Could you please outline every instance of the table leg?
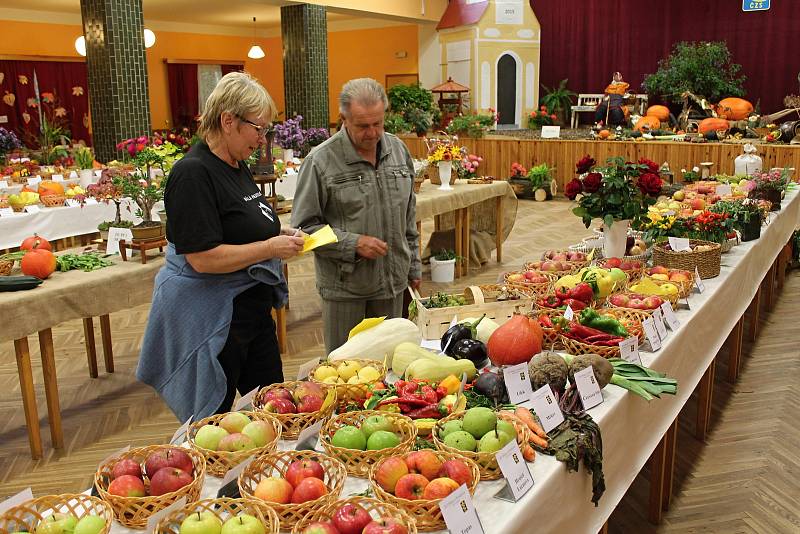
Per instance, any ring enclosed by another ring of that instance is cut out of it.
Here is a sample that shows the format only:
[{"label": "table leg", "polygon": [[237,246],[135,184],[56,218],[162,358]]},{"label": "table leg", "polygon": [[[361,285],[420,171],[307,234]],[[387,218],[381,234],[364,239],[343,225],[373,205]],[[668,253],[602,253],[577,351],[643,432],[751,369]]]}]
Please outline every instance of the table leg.
[{"label": "table leg", "polygon": [[278,343],[278,347],[281,354],[285,354],[287,351],[287,337],[286,316],[286,312],[284,308],[279,309],[273,309],[272,314],[276,327],[276,332]]},{"label": "table leg", "polygon": [[118,247],[122,261],[127,261],[127,254],[126,241],[124,240],[120,240]]},{"label": "table leg", "polygon": [[52,336],[52,332],[49,328],[38,332],[41,355],[44,383],[51,437],[52,444],[55,449],[63,448],[63,434],[61,422],[60,406]]},{"label": "table leg", "polygon": [[[288,287],[289,280],[289,276],[288,265],[285,261],[282,266],[283,273]],[[286,303],[284,307],[287,310],[289,310],[289,297],[287,294],[287,298]]]},{"label": "table leg", "polygon": [[741,354],[743,323],[743,318],[740,318],[729,335],[727,341],[729,348],[728,375],[728,381],[734,383],[738,377],[741,360]]},{"label": "table leg", "polygon": [[[463,229],[463,210],[459,209],[454,212],[455,220],[455,250],[456,256],[463,256],[463,245],[462,241]],[[455,277],[458,278],[462,276],[462,268],[461,270],[462,262],[458,259],[455,263]]]},{"label": "table leg", "polygon": [[495,231],[496,249],[496,261],[501,264],[502,261],[503,226],[503,206],[504,196],[498,196],[496,200],[496,227]]},{"label": "table leg", "polygon": [[608,534],[608,522],[606,522],[601,529],[598,534]]},{"label": "table leg", "polygon": [[760,285],[754,296],[749,307],[750,319],[750,326],[749,337],[750,341],[755,341],[757,336],[759,326],[760,316],[761,290]]},{"label": "table leg", "polygon": [[437,232],[440,230],[441,226],[441,216],[439,215],[435,215],[434,218],[434,231]]},{"label": "table leg", "polygon": [[671,503],[671,499],[673,491],[674,471],[675,464],[678,421],[676,417],[666,434],[667,440],[665,454],[666,459],[663,490],[662,510],[668,511]]},{"label": "table leg", "polygon": [[782,290],[784,285],[786,270],[786,266],[790,260],[791,256],[791,251],[789,245],[785,245],[781,251],[778,256],[777,265],[778,265],[777,276],[777,286],[778,290]]},{"label": "table leg", "polygon": [[774,307],[775,301],[774,302],[775,290],[774,292],[776,270],[775,263],[773,263],[768,272],[765,278],[765,281],[767,285],[766,290],[766,303],[767,311],[772,311]]},{"label": "table leg", "polygon": [[420,258],[422,257],[423,248],[422,233],[422,223],[421,221],[417,221],[416,225],[418,233],[418,246],[419,250]]},{"label": "table leg", "polygon": [[650,462],[651,467],[648,518],[651,523],[656,525],[660,523],[662,518],[662,510],[666,456],[666,434],[659,442],[651,457]]},{"label": "table leg", "polygon": [[701,378],[698,388],[698,401],[695,436],[700,441],[704,441],[707,433],[710,420],[715,372],[715,361],[712,361],[710,365]]},{"label": "table leg", "polygon": [[95,340],[94,337],[93,318],[89,317],[83,319],[85,342],[85,346],[89,370],[89,374],[91,378],[98,378],[98,371]]},{"label": "table leg", "polygon": [[463,257],[464,270],[462,271],[466,277],[470,274],[470,266],[471,244],[470,240],[471,218],[470,207],[468,206],[463,209],[463,224],[462,247],[464,252]]},{"label": "table leg", "polygon": [[32,374],[30,356],[27,337],[23,337],[14,341],[18,372],[28,435],[32,459],[38,459],[42,457],[42,446],[36,402],[36,398],[33,386]]},{"label": "table leg", "polygon": [[105,369],[107,373],[114,373],[114,368],[113,350],[110,323],[110,318],[109,314],[104,314],[99,317],[103,350],[104,362]]}]

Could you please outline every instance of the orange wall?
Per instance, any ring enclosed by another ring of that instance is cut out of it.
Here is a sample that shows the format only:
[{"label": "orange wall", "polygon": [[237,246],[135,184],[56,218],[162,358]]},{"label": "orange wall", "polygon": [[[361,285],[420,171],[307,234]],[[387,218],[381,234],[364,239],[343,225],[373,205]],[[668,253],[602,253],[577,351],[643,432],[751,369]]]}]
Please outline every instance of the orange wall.
[{"label": "orange wall", "polygon": [[[170,119],[167,74],[163,58],[178,59],[231,61],[239,58],[244,59],[245,69],[262,82],[274,99],[279,110],[284,108],[282,53],[281,39],[277,37],[259,39],[259,43],[266,53],[266,58],[252,61],[245,56],[254,39],[246,37],[156,31],[156,44],[147,51],[151,120],[153,129],[168,127]],[[362,30],[331,32],[328,37],[330,114],[332,123],[338,119],[337,96],[343,84],[351,78],[372,77],[384,84],[386,74],[401,74],[416,73],[418,61],[417,26],[408,25]],[[43,24],[5,20],[0,22],[3,37],[0,55],[27,55],[69,57],[80,57],[75,50],[74,42],[82,30],[76,25]],[[395,58],[395,52],[406,51],[407,57],[400,59]]]}]

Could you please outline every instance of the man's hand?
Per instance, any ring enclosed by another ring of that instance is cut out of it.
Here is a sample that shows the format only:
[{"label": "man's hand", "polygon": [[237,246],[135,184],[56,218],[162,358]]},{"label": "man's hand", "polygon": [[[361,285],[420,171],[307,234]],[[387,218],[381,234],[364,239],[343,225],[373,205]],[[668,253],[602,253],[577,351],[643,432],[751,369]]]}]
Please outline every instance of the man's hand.
[{"label": "man's hand", "polygon": [[418,291],[420,289],[421,285],[421,279],[412,279],[411,281],[410,279],[408,285],[413,289]]},{"label": "man's hand", "polygon": [[388,247],[387,243],[375,237],[364,235],[360,235],[356,245],[356,251],[359,256],[373,260],[386,255],[388,251]]}]

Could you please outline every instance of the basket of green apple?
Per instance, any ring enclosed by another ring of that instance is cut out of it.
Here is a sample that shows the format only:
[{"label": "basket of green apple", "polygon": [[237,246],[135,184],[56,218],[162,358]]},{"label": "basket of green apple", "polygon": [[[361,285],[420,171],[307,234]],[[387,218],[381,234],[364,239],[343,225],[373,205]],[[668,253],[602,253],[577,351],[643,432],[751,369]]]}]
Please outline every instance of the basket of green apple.
[{"label": "basket of green apple", "polygon": [[286,450],[259,456],[248,465],[239,476],[238,485],[242,497],[258,499],[268,504],[279,516],[282,529],[288,530],[310,513],[338,499],[347,477],[347,469],[341,461],[321,453],[307,450],[299,451]]},{"label": "basket of green apple", "polygon": [[256,395],[253,401],[253,405],[256,411],[267,412],[280,422],[282,429],[282,438],[289,440],[297,439],[301,431],[319,421],[328,418],[334,411],[336,404],[336,390],[334,386],[308,381],[288,381],[282,383],[272,384],[261,389]]},{"label": "basket of green apple", "polygon": [[372,466],[383,456],[400,454],[411,451],[417,437],[417,428],[411,419],[399,414],[381,411],[364,410],[343,413],[333,417],[324,424],[320,432],[320,441],[325,451],[345,464],[348,474],[356,477],[367,478]]},{"label": "basket of green apple", "polygon": [[479,466],[481,480],[492,480],[502,478],[502,473],[496,458],[496,452],[509,443],[512,439],[516,439],[521,449],[528,442],[527,428],[518,418],[503,412],[497,412],[485,407],[475,407],[462,412],[452,414],[438,421],[433,429],[433,440],[437,449],[461,455],[474,461]]},{"label": "basket of green apple", "polygon": [[98,498],[83,494],[64,494],[44,496],[33,499],[12,507],[0,514],[0,534],[33,532],[40,534],[55,534],[67,532],[77,534],[109,534],[114,517],[112,507],[106,502]]},{"label": "basket of green apple", "polygon": [[414,534],[418,532],[414,518],[409,514],[398,507],[374,498],[358,496],[352,496],[329,504],[315,511],[295,525],[291,534],[327,534],[333,532],[343,533],[374,534]]},{"label": "basket of green apple", "polygon": [[349,359],[340,362],[324,361],[310,371],[309,378],[312,382],[321,383],[335,387],[337,395],[337,403],[341,405],[351,403],[359,403],[363,406],[365,400],[371,384],[383,380],[386,375],[386,370],[382,363],[376,360],[358,359]]},{"label": "basket of green apple", "polygon": [[266,412],[238,411],[224,414],[219,414],[194,422],[188,429],[188,444],[205,458],[207,474],[217,477],[222,477],[232,468],[251,456],[275,451],[281,436],[282,427],[279,421]]},{"label": "basket of green apple", "polygon": [[264,502],[254,499],[231,498],[223,497],[197,501],[169,514],[161,519],[154,530],[154,534],[233,534],[238,532],[252,534],[278,534],[280,530],[280,521],[276,512]]}]

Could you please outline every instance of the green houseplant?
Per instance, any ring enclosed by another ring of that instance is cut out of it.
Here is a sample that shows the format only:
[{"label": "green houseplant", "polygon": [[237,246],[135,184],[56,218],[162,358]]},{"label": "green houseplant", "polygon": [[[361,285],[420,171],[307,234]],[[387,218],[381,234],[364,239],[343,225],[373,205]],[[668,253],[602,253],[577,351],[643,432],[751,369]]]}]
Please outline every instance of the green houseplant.
[{"label": "green houseplant", "polygon": [[433,117],[431,112],[415,108],[407,111],[404,116],[404,119],[408,125],[410,130],[414,131],[418,137],[423,137],[432,126],[433,122]]},{"label": "green houseplant", "polygon": [[393,134],[407,133],[412,129],[410,124],[404,119],[402,113],[391,112],[387,112],[384,119],[384,128],[386,132]]},{"label": "green houseplant", "polygon": [[551,197],[549,192],[553,169],[549,167],[546,163],[542,163],[542,164],[531,167],[527,174],[527,176],[531,183],[534,199],[538,201],[544,201]]},{"label": "green houseplant", "polygon": [[540,100],[540,104],[544,106],[559,117],[558,119],[561,124],[568,124],[568,112],[570,111],[573,101],[577,94],[567,88],[568,79],[562,79],[557,87],[549,88],[543,84],[541,85],[546,93]]},{"label": "green houseplant", "polygon": [[764,206],[754,199],[741,199],[743,200],[723,201],[718,201],[709,208],[710,212],[727,214],[733,222],[733,226],[740,231],[742,237],[742,241],[748,241],[756,239],[760,237],[761,226],[767,217],[768,213]]},{"label": "green houseplant", "polygon": [[431,278],[434,283],[448,283],[454,281],[455,271],[455,263],[459,258],[453,249],[443,249],[431,256],[430,260],[431,270]]},{"label": "green houseplant", "polygon": [[490,109],[488,114],[473,114],[459,115],[453,118],[446,128],[447,133],[464,137],[481,138],[493,127],[497,120],[497,116],[494,110]]}]

